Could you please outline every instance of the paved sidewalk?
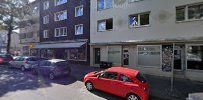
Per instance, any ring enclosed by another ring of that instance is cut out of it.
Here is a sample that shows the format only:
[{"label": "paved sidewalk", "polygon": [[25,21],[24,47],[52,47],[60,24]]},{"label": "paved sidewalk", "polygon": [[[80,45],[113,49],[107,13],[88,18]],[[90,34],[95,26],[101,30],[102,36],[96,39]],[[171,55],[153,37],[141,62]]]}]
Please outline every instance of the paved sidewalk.
[{"label": "paved sidewalk", "polygon": [[[151,95],[151,99],[154,100],[185,100],[188,96],[189,93],[194,93],[203,92],[203,83],[191,81],[187,79],[184,79],[174,78],[174,90],[171,94],[170,88],[171,90],[171,82],[170,78],[164,77],[155,76],[149,75],[145,75],[150,85]],[[78,65],[74,65],[72,68],[72,73],[74,73],[74,77],[81,81],[82,81],[84,76],[88,73],[92,71],[98,71],[103,69],[93,67]],[[76,74],[77,73],[79,74]]]}]

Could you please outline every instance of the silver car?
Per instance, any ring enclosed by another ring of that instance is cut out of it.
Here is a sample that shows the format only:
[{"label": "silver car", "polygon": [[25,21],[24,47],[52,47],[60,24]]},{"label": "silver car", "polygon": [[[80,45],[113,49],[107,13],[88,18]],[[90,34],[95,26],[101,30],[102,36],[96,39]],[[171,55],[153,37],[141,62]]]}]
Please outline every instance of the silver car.
[{"label": "silver car", "polygon": [[36,64],[41,60],[48,60],[44,58],[42,58],[31,56],[19,56],[21,57],[16,57],[14,60],[9,62],[10,65],[8,66],[11,68],[19,68],[23,71],[28,70],[26,69],[30,69],[33,67],[31,66]]}]

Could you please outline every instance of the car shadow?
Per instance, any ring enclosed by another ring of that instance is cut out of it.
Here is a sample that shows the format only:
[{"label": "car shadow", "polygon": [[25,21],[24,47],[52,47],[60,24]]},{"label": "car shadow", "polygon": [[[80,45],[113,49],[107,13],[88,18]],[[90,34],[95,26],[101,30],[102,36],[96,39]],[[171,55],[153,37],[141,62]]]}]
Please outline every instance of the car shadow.
[{"label": "car shadow", "polygon": [[0,97],[1,97],[10,92],[13,92],[27,90],[36,90],[40,88],[43,88],[52,87],[53,83],[55,84],[68,85],[73,83],[78,80],[74,78],[69,76],[65,77],[60,77],[55,80],[49,80],[46,76],[38,75],[33,75],[30,71],[24,72],[23,72],[18,69],[11,68],[13,69],[11,69],[4,66],[0,66]]},{"label": "car shadow", "polygon": [[93,93],[95,95],[96,95],[103,98],[107,100],[125,100],[125,99],[111,94],[98,90],[95,90],[90,93]]}]

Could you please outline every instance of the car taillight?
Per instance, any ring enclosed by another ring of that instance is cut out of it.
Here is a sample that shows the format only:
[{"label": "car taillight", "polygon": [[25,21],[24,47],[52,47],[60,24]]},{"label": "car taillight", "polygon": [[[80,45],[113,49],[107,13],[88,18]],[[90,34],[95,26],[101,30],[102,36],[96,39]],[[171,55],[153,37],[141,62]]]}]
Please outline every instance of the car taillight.
[{"label": "car taillight", "polygon": [[1,58],[0,57],[0,62],[1,62],[5,61]]}]

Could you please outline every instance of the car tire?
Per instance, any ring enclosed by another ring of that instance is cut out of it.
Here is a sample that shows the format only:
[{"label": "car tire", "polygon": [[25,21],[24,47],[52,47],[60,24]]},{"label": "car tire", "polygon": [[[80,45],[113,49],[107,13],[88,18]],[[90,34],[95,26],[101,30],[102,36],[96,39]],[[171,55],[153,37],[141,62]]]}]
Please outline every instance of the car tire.
[{"label": "car tire", "polygon": [[141,100],[139,96],[135,94],[131,94],[133,93],[129,94],[126,96],[126,100]]},{"label": "car tire", "polygon": [[93,91],[94,90],[94,86],[92,82],[89,81],[88,80],[85,84],[87,90],[89,91]]},{"label": "car tire", "polygon": [[21,66],[21,71],[24,71],[22,72],[26,71],[26,68],[24,66]]},{"label": "car tire", "polygon": [[53,80],[54,78],[55,80],[55,76],[53,72],[49,74],[49,79]]}]

